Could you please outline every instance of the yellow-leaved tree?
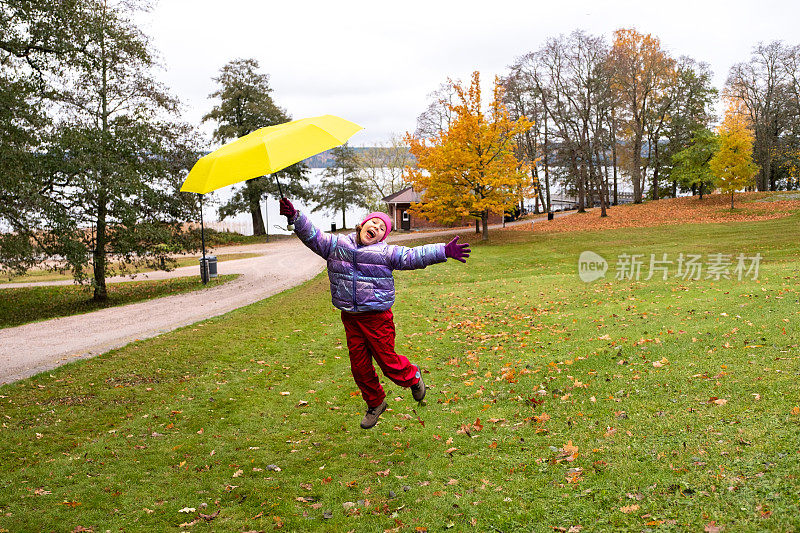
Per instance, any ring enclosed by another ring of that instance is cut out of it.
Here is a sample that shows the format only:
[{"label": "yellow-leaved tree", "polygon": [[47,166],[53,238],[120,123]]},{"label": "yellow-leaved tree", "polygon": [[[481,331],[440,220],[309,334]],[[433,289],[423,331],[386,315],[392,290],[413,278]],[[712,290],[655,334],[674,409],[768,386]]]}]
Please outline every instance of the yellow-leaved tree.
[{"label": "yellow-leaved tree", "polygon": [[709,162],[710,169],[717,176],[717,184],[723,193],[731,193],[731,209],[734,209],[734,195],[735,191],[755,184],[754,177],[759,172],[759,167],[753,161],[753,135],[748,126],[745,116],[733,103],[729,103],[723,122],[718,130],[720,147]]},{"label": "yellow-leaved tree", "polygon": [[429,138],[418,138],[409,133],[405,136],[419,167],[407,169],[407,180],[421,195],[421,202],[411,205],[411,212],[442,223],[452,223],[464,216],[482,221],[482,239],[487,241],[489,212],[501,213],[513,209],[532,186],[527,170],[515,157],[516,137],[533,126],[525,117],[512,121],[502,99],[502,86],[496,77],[493,98],[487,113],[482,110],[479,72],[475,71],[469,88],[448,79],[456,97],[453,104],[447,104],[453,117],[448,129],[440,131]]}]

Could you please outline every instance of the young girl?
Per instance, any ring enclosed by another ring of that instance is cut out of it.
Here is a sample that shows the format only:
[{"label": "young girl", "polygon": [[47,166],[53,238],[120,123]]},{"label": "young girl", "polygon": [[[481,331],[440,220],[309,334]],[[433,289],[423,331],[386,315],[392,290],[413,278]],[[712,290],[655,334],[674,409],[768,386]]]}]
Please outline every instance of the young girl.
[{"label": "young girl", "polygon": [[471,251],[467,243],[459,244],[457,236],[447,244],[430,244],[412,248],[390,245],[384,242],[391,230],[391,219],[383,212],[370,213],[357,227],[355,232],[348,235],[335,235],[323,233],[311,223],[305,215],[296,210],[288,199],[281,198],[280,211],[295,227],[295,231],[304,244],[327,261],[333,305],[341,310],[341,316],[345,329],[353,377],[367,404],[367,411],[361,423],[363,430],[374,426],[387,406],[385,395],[372,362],[373,357],[385,375],[399,386],[410,388],[414,399],[421,402],[426,392],[420,369],[394,350],[395,332],[391,307],[394,302],[394,282],[391,271],[395,269],[418,269],[453,258],[465,263]]}]

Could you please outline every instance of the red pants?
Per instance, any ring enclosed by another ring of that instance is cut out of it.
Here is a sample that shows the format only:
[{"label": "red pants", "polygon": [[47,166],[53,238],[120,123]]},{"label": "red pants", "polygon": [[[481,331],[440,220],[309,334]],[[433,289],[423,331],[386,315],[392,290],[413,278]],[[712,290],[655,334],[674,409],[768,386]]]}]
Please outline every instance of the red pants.
[{"label": "red pants", "polygon": [[391,310],[353,314],[345,312],[340,313],[345,329],[353,377],[369,408],[376,407],[384,401],[386,395],[380,383],[372,361],[373,357],[386,377],[401,387],[409,387],[416,384],[420,378],[419,369],[404,356],[397,354],[394,349],[395,337],[395,329]]}]

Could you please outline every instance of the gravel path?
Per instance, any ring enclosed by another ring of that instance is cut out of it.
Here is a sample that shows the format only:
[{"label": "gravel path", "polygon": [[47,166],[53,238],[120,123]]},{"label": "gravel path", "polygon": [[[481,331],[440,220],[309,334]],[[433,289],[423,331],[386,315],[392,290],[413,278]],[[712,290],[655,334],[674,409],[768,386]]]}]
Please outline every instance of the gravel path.
[{"label": "gravel path", "polygon": [[[77,359],[92,357],[139,339],[149,338],[250,304],[309,280],[324,269],[325,262],[306,248],[297,238],[270,243],[214,249],[217,254],[231,251],[263,253],[260,257],[218,262],[218,274],[240,274],[238,279],[220,286],[97,311],[9,328],[0,329],[0,384],[8,383],[34,375]],[[108,278],[107,282],[113,282],[199,275],[199,266],[189,266],[166,272],[153,272],[132,277]],[[390,236],[389,242],[400,242],[435,235],[449,235],[465,231],[461,228],[425,233],[397,234]],[[1,284],[0,289],[24,286],[68,284],[72,282],[43,282],[23,284]],[[531,224],[530,219],[506,225]]]}]

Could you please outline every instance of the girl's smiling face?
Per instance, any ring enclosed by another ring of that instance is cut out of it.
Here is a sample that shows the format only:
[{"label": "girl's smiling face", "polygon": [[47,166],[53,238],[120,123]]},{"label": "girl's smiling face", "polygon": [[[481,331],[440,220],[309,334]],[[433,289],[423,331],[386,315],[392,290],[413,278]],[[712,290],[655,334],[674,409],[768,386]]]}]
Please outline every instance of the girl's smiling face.
[{"label": "girl's smiling face", "polygon": [[360,234],[359,234],[361,242],[365,245],[371,245],[381,241],[386,232],[386,227],[384,222],[379,218],[373,217],[363,224]]}]

